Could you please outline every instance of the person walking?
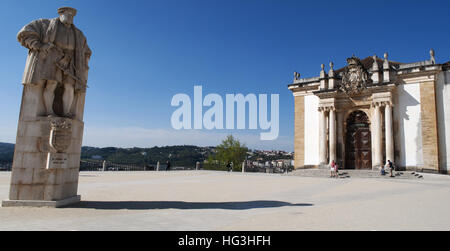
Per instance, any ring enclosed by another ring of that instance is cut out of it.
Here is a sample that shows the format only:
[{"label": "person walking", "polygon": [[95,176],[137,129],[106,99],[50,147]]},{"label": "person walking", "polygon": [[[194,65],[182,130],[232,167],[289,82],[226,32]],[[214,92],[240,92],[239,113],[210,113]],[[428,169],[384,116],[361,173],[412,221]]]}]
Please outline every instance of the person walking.
[{"label": "person walking", "polygon": [[170,161],[168,160],[166,163],[166,171],[170,171],[171,165]]}]

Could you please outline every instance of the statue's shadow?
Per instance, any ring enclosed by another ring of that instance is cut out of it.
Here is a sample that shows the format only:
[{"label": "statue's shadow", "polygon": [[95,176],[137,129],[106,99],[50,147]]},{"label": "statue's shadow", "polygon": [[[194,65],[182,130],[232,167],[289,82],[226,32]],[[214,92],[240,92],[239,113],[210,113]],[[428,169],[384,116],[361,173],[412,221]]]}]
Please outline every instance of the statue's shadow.
[{"label": "statue's shadow", "polygon": [[173,201],[83,201],[75,205],[71,206],[71,208],[84,208],[89,209],[112,210],[120,210],[124,209],[131,210],[141,210],[164,209],[181,209],[185,210],[200,209],[214,209],[237,210],[243,210],[263,208],[270,208],[291,206],[292,207],[298,207],[313,206],[313,204],[305,203],[294,204],[280,201],[270,201],[260,200],[258,201],[225,202],[195,202]]}]

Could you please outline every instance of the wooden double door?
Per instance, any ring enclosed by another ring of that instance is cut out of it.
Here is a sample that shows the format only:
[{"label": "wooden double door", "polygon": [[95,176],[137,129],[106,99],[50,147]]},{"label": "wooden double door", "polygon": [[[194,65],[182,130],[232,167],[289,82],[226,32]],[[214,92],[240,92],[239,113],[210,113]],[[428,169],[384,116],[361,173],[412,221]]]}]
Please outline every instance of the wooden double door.
[{"label": "wooden double door", "polygon": [[371,154],[371,136],[369,119],[365,113],[361,111],[356,111],[351,114],[347,120],[346,133],[346,141],[345,150],[346,154],[345,163],[345,169],[372,169]]}]

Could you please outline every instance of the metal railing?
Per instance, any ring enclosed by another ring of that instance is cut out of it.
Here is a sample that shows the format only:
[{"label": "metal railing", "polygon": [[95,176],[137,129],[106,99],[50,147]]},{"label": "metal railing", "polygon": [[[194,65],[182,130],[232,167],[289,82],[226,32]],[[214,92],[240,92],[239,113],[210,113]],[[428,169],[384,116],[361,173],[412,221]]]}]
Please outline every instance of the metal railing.
[{"label": "metal railing", "polygon": [[[167,167],[165,163],[164,164],[160,163],[151,164],[147,163],[145,164],[125,163],[119,163],[107,161],[99,160],[80,160],[80,171],[165,171]],[[245,172],[273,173],[284,173],[287,171],[293,171],[293,166],[273,167],[265,167],[253,165],[245,165]],[[223,165],[218,164],[196,163],[194,167],[186,167],[172,166],[169,170],[208,170],[227,171],[227,168]],[[0,171],[11,171],[12,167],[12,163],[8,163],[6,164],[0,165]],[[234,171],[242,171],[241,166],[234,168]]]},{"label": "metal railing", "polygon": [[[158,168],[158,163],[154,164],[145,164],[137,165],[139,164],[121,163],[117,163],[106,161],[84,160],[80,160],[80,171],[156,171]],[[166,170],[166,164],[159,164],[159,170]]]}]

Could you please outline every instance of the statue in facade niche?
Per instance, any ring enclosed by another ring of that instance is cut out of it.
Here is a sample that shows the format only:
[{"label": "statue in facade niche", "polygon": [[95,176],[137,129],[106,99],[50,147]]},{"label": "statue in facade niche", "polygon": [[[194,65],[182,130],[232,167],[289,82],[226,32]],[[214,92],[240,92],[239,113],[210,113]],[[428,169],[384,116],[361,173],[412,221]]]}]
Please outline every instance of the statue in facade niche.
[{"label": "statue in facade niche", "polygon": [[[21,29],[17,36],[18,41],[25,47],[29,49],[29,52],[23,78],[23,84],[37,85],[42,88],[44,105],[48,116],[60,116],[72,118],[75,115],[71,113],[71,109],[74,99],[75,91],[85,91],[87,84],[87,77],[89,68],[88,63],[92,53],[87,44],[86,38],[82,32],[73,25],[73,19],[77,12],[75,8],[63,7],[58,9],[59,17],[51,19],[41,19],[33,21]],[[59,84],[64,88],[62,96],[62,108],[63,114],[55,114],[53,107],[55,99],[55,91]]]}]

